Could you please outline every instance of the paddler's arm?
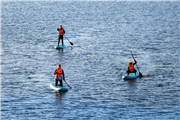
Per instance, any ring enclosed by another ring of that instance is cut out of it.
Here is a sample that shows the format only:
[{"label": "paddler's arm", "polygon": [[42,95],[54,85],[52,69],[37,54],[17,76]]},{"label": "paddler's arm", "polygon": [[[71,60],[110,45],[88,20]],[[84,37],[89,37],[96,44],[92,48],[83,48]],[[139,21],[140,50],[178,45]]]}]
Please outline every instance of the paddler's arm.
[{"label": "paddler's arm", "polygon": [[54,75],[58,74],[57,73],[57,70],[55,70]]},{"label": "paddler's arm", "polygon": [[63,34],[65,34],[65,30],[63,28]]},{"label": "paddler's arm", "polygon": [[138,62],[135,60],[134,59],[135,63],[133,63],[133,66]]}]

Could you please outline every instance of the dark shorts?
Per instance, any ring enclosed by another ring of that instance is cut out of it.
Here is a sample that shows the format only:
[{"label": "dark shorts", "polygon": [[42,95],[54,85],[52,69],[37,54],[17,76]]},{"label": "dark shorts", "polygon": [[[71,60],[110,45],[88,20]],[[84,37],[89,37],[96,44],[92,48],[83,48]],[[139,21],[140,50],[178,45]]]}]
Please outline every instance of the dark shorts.
[{"label": "dark shorts", "polygon": [[59,39],[63,39],[63,35],[59,35]]}]

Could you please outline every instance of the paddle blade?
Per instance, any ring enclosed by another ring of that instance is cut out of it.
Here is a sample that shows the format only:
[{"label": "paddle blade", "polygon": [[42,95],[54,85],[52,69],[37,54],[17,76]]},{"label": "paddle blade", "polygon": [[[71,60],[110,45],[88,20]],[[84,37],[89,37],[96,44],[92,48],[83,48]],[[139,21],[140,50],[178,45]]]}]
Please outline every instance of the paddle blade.
[{"label": "paddle blade", "polygon": [[144,77],[143,76],[140,72],[139,75],[140,77]]},{"label": "paddle blade", "polygon": [[70,89],[72,89],[72,87],[71,87],[67,84]]},{"label": "paddle blade", "polygon": [[70,42],[71,45],[74,45],[72,44],[74,43]]}]

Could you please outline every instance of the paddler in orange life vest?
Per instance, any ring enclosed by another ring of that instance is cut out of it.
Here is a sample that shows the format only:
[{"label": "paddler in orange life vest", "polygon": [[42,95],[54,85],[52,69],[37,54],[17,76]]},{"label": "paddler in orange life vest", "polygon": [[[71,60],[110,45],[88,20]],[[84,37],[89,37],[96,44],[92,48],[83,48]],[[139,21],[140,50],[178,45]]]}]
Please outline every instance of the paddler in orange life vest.
[{"label": "paddler in orange life vest", "polygon": [[135,73],[135,75],[137,71],[136,70],[135,68],[134,70],[134,65],[137,63],[135,59],[135,63],[131,62],[128,63],[128,70],[126,72],[128,76],[130,72],[131,73]]},{"label": "paddler in orange life vest", "polygon": [[65,31],[62,27],[62,25],[60,25],[60,28],[57,28],[57,31],[59,31],[58,41],[58,45],[59,47],[60,39],[62,40],[62,47],[64,45],[63,42],[63,36],[65,33]]},{"label": "paddler in orange life vest", "polygon": [[65,80],[65,78],[63,69],[61,68],[61,64],[58,64],[56,71],[55,69],[54,75],[56,75],[55,80],[55,86],[57,86],[59,80],[60,83],[59,86],[63,86],[63,84],[62,80],[66,81]]}]

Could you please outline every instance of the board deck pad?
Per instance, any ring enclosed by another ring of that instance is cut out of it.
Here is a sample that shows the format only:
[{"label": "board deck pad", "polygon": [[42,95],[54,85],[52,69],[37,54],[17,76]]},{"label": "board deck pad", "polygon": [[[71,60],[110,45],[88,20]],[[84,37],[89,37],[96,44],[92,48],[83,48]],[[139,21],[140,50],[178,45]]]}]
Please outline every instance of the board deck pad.
[{"label": "board deck pad", "polygon": [[62,86],[57,85],[59,86],[55,86],[55,83],[50,83],[51,90],[52,89],[56,91],[60,91],[64,92],[68,91],[68,87],[67,89],[64,85]]}]

